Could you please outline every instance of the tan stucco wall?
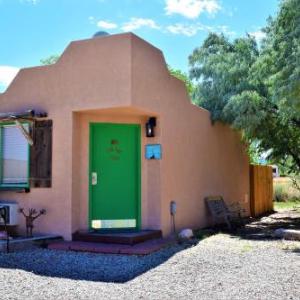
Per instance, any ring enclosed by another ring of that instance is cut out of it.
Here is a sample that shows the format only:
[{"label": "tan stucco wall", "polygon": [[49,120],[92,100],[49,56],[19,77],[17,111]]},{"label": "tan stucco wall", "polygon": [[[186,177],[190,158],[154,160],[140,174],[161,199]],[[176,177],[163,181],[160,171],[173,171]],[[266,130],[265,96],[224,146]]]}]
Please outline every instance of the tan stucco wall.
[{"label": "tan stucco wall", "polygon": [[[21,69],[18,74],[4,94],[0,94],[0,112],[19,111],[33,109],[46,111],[53,122],[53,154],[52,177],[52,188],[48,189],[39,188],[31,190],[30,194],[22,194],[11,192],[0,192],[0,199],[17,200],[22,207],[45,208],[48,213],[36,221],[36,230],[43,232],[61,234],[67,239],[71,239],[72,227],[72,190],[73,186],[72,169],[73,157],[77,154],[72,152],[73,146],[73,111],[81,109],[90,109],[119,106],[128,106],[130,102],[131,79],[131,39],[120,35],[111,39],[107,39],[108,43],[102,43],[98,40],[88,40],[73,42],[68,46],[59,61],[55,65]],[[20,228],[24,229],[23,218],[19,218],[22,222]]]},{"label": "tan stucco wall", "polygon": [[[238,201],[248,209],[249,179],[248,160],[238,134],[222,124],[211,125],[208,112],[190,104],[185,88],[182,82],[169,75],[161,51],[132,34],[121,34],[106,37],[74,42],[68,46],[58,63],[51,66],[23,69],[18,75],[5,93],[0,95],[0,112],[15,111],[34,108],[45,110],[53,121],[53,186],[49,189],[32,189],[29,194],[19,194],[11,192],[0,192],[0,199],[18,200],[23,207],[47,208],[48,214],[37,221],[37,229],[44,232],[61,234],[67,239],[71,239],[71,233],[78,229],[86,228],[88,215],[88,122],[137,123],[143,126],[149,116],[158,116],[157,136],[153,139],[146,139],[142,128],[142,223],[144,228],[162,228],[165,234],[170,234],[170,223],[169,204],[172,199],[178,202],[176,221],[178,228],[187,226],[192,227],[204,226],[208,221],[203,199],[207,195],[223,194],[227,202]],[[163,159],[159,161],[144,159],[144,144],[157,142],[162,144]]]},{"label": "tan stucco wall", "polygon": [[239,202],[241,207],[249,213],[249,163],[245,147],[241,142],[239,134],[228,127],[220,124],[211,125],[209,112],[191,104],[183,83],[169,74],[166,67],[162,53],[157,48],[151,48],[143,41],[134,36],[132,46],[133,57],[132,102],[138,107],[160,112],[161,126],[161,140],[163,147],[163,159],[161,163],[161,211],[163,223],[162,228],[165,233],[169,233],[171,229],[171,220],[169,210],[170,201],[175,200],[178,206],[176,217],[177,228],[206,226],[209,221],[203,197],[221,194],[228,203]]}]

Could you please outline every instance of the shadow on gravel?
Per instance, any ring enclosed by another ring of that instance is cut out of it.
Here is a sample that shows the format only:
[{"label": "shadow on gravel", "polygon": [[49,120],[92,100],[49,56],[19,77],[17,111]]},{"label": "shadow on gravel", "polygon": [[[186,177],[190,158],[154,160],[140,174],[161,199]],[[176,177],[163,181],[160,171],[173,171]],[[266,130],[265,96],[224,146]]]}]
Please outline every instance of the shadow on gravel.
[{"label": "shadow on gravel", "polygon": [[[8,269],[21,270],[42,276],[80,280],[116,283],[125,283],[163,264],[173,256],[191,246],[210,236],[220,232],[230,234],[233,238],[237,238],[251,240],[274,240],[273,233],[276,228],[287,228],[300,229],[300,212],[287,211],[271,214],[258,219],[251,219],[244,226],[238,227],[234,230],[230,232],[223,227],[219,227],[211,229],[203,229],[195,231],[196,239],[188,243],[177,244],[170,246],[152,254],[146,256],[98,254],[75,252],[69,252],[40,249],[17,252],[8,254],[0,253],[0,269]],[[300,248],[284,249],[286,251],[300,255]]]},{"label": "shadow on gravel", "polygon": [[185,244],[175,244],[152,254],[144,256],[139,256],[100,254],[73,252],[69,252],[41,249],[31,250],[6,254],[0,254],[0,269],[15,269],[22,270],[42,276],[64,278],[76,280],[96,281],[98,282],[125,283],[164,263],[174,255],[190,246]]},{"label": "shadow on gravel", "polygon": [[[243,239],[244,240],[267,241],[272,241],[280,239],[274,236],[274,231],[279,228],[300,230],[300,212],[296,210],[290,210],[288,211],[273,212],[263,216],[256,218],[249,218],[245,219],[238,224],[232,224],[233,229],[229,230],[226,225],[218,225],[212,228],[208,228],[199,230],[199,234],[203,236],[208,236],[220,233],[228,234],[233,238]],[[289,249],[290,252],[300,253],[300,249],[292,250]]]},{"label": "shadow on gravel", "polygon": [[226,232],[235,237],[250,240],[264,240],[262,241],[271,240],[275,240],[279,238],[274,237],[274,231],[279,228],[290,229],[295,229],[300,230],[300,215],[299,211],[289,210],[291,211],[285,211],[277,212],[266,215],[259,218],[255,218],[249,219],[247,223],[243,226],[239,227],[232,231]]},{"label": "shadow on gravel", "polygon": [[291,252],[299,255],[300,257],[300,248],[296,249],[295,249],[291,251]]},{"label": "shadow on gravel", "polygon": [[290,253],[295,254],[300,256],[300,247],[296,247],[298,248],[294,248],[290,249],[291,248],[283,249],[288,253]]}]

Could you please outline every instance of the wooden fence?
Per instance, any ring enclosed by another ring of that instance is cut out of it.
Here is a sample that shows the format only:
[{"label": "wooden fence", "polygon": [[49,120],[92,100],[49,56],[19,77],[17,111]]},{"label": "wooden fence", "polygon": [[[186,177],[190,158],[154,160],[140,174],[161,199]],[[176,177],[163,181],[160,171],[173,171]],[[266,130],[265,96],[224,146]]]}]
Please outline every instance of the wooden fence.
[{"label": "wooden fence", "polygon": [[273,180],[272,167],[268,166],[254,165],[250,165],[250,202],[251,216],[254,217],[262,215],[272,211],[273,209]]}]

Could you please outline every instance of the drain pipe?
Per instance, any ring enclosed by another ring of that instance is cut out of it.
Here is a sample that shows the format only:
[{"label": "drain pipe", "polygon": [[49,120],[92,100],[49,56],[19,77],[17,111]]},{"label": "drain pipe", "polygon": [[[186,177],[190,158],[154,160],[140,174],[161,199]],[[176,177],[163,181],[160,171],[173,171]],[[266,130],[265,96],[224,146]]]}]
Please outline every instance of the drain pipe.
[{"label": "drain pipe", "polygon": [[173,232],[175,235],[176,231],[175,220],[175,216],[177,208],[177,205],[175,201],[171,201],[170,204],[170,211],[172,222],[173,228]]}]

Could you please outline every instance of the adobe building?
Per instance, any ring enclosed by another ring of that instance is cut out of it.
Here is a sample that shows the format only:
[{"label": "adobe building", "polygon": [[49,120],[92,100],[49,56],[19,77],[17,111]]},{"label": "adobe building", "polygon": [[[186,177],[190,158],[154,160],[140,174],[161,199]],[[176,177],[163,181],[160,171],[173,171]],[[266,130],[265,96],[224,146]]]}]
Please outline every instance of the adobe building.
[{"label": "adobe building", "polygon": [[[170,202],[176,201],[175,229],[204,227],[210,223],[204,197],[214,195],[222,195],[228,204],[237,203],[249,214],[249,162],[239,134],[221,123],[212,125],[208,111],[191,104],[184,83],[170,75],[161,51],[132,33],[126,33],[71,42],[57,62],[52,65],[21,69],[6,91],[0,95],[1,165],[0,200],[15,201],[24,208],[46,209],[47,214],[36,221],[35,231],[61,235],[68,241],[77,230],[123,228],[148,229],[161,229],[165,237],[172,232],[172,220],[170,212]],[[24,219],[20,216],[19,232],[25,231]],[[29,145],[31,138],[34,145]]]}]

